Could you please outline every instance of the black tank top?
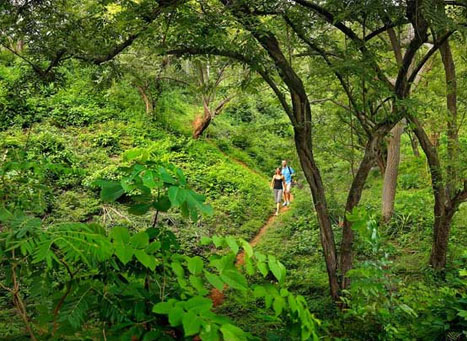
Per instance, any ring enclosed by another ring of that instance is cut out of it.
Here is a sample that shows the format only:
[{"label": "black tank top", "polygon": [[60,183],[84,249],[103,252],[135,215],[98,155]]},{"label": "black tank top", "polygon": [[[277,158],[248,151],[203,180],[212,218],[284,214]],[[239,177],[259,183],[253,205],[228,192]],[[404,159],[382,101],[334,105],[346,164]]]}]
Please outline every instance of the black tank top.
[{"label": "black tank top", "polygon": [[283,180],[281,177],[280,179],[274,178],[274,189],[283,189]]}]

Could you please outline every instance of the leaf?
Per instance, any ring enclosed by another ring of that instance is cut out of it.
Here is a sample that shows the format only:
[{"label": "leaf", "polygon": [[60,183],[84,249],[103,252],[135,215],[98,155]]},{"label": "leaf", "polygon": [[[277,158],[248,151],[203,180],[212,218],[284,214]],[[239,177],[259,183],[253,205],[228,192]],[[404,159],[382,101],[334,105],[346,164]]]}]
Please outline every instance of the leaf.
[{"label": "leaf", "polygon": [[176,182],[174,178],[169,174],[165,168],[161,167],[160,166],[159,170],[161,177],[162,181],[163,181],[168,184],[175,184]]},{"label": "leaf", "polygon": [[204,271],[205,276],[208,282],[217,289],[221,291],[224,289],[224,283],[218,275],[212,274],[207,271]]},{"label": "leaf", "polygon": [[277,260],[274,256],[270,255],[268,257],[268,264],[271,271],[276,278],[281,284],[285,278],[285,277],[286,270],[283,264],[278,261]]},{"label": "leaf", "polygon": [[185,302],[185,308],[187,311],[198,312],[196,313],[208,312],[210,311],[213,305],[213,303],[211,299],[204,297],[200,296],[196,296],[192,298]]},{"label": "leaf", "polygon": [[222,246],[222,244],[224,239],[223,238],[216,235],[215,234],[212,238],[214,244],[216,248],[220,248],[218,247]]},{"label": "leaf", "polygon": [[112,228],[110,232],[110,236],[115,242],[123,244],[127,244],[129,242],[130,238],[129,232],[127,228],[119,226]]},{"label": "leaf", "polygon": [[138,261],[142,264],[147,268],[153,271],[154,271],[157,264],[155,257],[147,254],[142,250],[136,250],[134,253]]},{"label": "leaf", "polygon": [[243,330],[231,324],[223,324],[220,329],[223,336],[224,340],[233,341],[245,341],[247,340],[246,335]]},{"label": "leaf", "polygon": [[266,289],[262,286],[261,286],[258,285],[254,287],[253,294],[255,298],[257,298],[264,297],[266,294]]},{"label": "leaf", "polygon": [[199,332],[201,325],[201,321],[199,317],[192,312],[191,313],[190,311],[183,315],[182,322],[185,336],[189,336],[197,334]]},{"label": "leaf", "polygon": [[148,171],[145,171],[143,176],[142,177],[143,185],[151,189],[155,188],[157,185],[156,181],[154,179],[154,174],[151,170],[146,170]]},{"label": "leaf", "polygon": [[105,182],[100,182],[101,188],[100,196],[103,201],[107,201],[109,202],[114,201],[124,194],[125,192],[123,188],[120,183],[113,181],[103,181]]},{"label": "leaf", "polygon": [[282,312],[284,308],[286,305],[286,303],[283,297],[279,296],[276,296],[273,303],[273,308],[276,316],[279,316]]},{"label": "leaf", "polygon": [[183,186],[184,186],[188,183],[187,182],[186,178],[182,170],[178,168],[176,169],[176,173],[179,183]]},{"label": "leaf", "polygon": [[213,324],[209,324],[204,326],[203,325],[202,331],[201,329],[200,336],[201,340],[206,341],[219,341],[219,331],[218,327]]},{"label": "leaf", "polygon": [[134,253],[134,249],[130,247],[123,245],[119,244],[116,246],[115,253],[116,255],[121,262],[125,265],[132,259]]},{"label": "leaf", "polygon": [[149,244],[149,238],[148,234],[144,231],[140,231],[132,236],[130,240],[130,246],[131,244],[134,248],[141,249],[142,249],[148,246]]},{"label": "leaf", "polygon": [[168,315],[168,319],[171,326],[176,327],[174,326],[178,326],[182,323],[182,319],[184,314],[184,310],[180,307],[173,307],[175,308],[171,309]]},{"label": "leaf", "polygon": [[239,247],[234,237],[230,236],[227,236],[225,239],[227,244],[231,249],[234,253],[235,254],[237,254],[239,250]]},{"label": "leaf", "polygon": [[153,203],[153,207],[159,211],[163,212],[167,212],[172,206],[170,200],[168,196],[163,196]]},{"label": "leaf", "polygon": [[186,194],[181,194],[185,192],[184,191],[183,189],[177,186],[171,186],[168,190],[168,196],[172,206],[177,207],[181,205],[185,200],[186,196]]},{"label": "leaf", "polygon": [[201,278],[197,276],[191,275],[189,277],[189,281],[193,287],[197,290],[200,295],[204,295],[208,293],[208,291],[209,290],[205,289],[204,284]]},{"label": "leaf", "polygon": [[244,291],[247,290],[247,281],[245,277],[236,270],[225,270],[220,276],[223,281],[230,287],[236,289]]},{"label": "leaf", "polygon": [[200,239],[200,244],[203,245],[208,245],[212,243],[213,242],[212,239],[206,236],[202,236]]},{"label": "leaf", "polygon": [[196,256],[192,258],[187,258],[187,261],[188,269],[191,273],[196,275],[202,272],[204,265],[203,260],[198,256]]},{"label": "leaf", "polygon": [[129,213],[133,215],[143,215],[148,212],[152,204],[145,204],[141,203],[139,204],[135,204],[131,206],[130,207],[128,210]]},{"label": "leaf", "polygon": [[176,276],[180,278],[184,277],[184,270],[180,263],[177,261],[173,262],[172,261],[171,267],[172,269],[176,275]]},{"label": "leaf", "polygon": [[157,240],[148,245],[145,250],[148,254],[152,254],[159,250],[161,247],[161,242]]},{"label": "leaf", "polygon": [[247,257],[252,257],[253,255],[253,249],[251,245],[246,241],[242,239],[241,242],[242,246],[245,251],[245,253],[249,256]]},{"label": "leaf", "polygon": [[154,305],[152,310],[154,313],[161,314],[169,314],[169,313],[173,308],[174,304],[174,300],[170,300],[166,302],[160,302]]},{"label": "leaf", "polygon": [[258,262],[257,265],[260,272],[263,276],[264,277],[266,277],[269,271],[267,266],[266,263],[262,262]]}]

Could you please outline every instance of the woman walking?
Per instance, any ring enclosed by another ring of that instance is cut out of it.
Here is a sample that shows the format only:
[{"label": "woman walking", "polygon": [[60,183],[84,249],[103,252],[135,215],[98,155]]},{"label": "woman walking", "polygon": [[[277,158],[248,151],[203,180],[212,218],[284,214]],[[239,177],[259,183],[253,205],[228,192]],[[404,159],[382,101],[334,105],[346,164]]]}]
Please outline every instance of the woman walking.
[{"label": "woman walking", "polygon": [[286,185],[284,176],[281,173],[281,169],[277,168],[271,182],[271,188],[273,188],[274,193],[274,197],[276,205],[276,211],[275,215],[278,215],[280,207],[280,203],[283,195],[283,191]]}]

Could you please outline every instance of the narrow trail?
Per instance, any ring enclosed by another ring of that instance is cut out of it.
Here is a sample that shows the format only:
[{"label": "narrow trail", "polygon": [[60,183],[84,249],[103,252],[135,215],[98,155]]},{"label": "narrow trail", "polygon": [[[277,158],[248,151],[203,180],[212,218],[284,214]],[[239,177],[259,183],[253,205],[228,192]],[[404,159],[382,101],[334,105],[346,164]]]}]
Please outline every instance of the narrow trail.
[{"label": "narrow trail", "polygon": [[[279,215],[272,214],[254,237],[250,240],[249,244],[253,247],[255,247],[265,235],[267,231],[274,223],[279,216],[281,214],[289,210],[291,208],[288,206],[282,206],[279,211]],[[221,306],[225,299],[224,291],[228,288],[225,285],[224,290],[221,291],[215,288],[211,289],[210,297],[213,302],[213,307]],[[219,149],[219,147],[212,142],[208,140],[208,142],[215,147],[228,159],[236,163],[248,171],[255,174],[265,178],[265,176],[255,170],[250,168],[245,162],[238,160],[230,156],[223,151]],[[237,256],[235,265],[238,267],[244,264],[244,260],[245,254],[243,249]],[[293,201],[293,195],[291,195],[291,201]]]}]

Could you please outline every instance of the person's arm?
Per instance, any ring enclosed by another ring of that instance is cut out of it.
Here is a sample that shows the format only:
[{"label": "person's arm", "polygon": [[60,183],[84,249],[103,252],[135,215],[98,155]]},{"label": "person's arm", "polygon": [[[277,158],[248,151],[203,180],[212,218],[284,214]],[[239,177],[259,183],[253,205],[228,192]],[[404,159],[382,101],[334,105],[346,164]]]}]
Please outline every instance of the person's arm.
[{"label": "person's arm", "polygon": [[286,183],[285,178],[286,177],[282,176],[282,181],[283,187],[284,193],[286,189]]},{"label": "person's arm", "polygon": [[273,176],[270,184],[270,188],[273,188],[274,182],[274,176]]}]

